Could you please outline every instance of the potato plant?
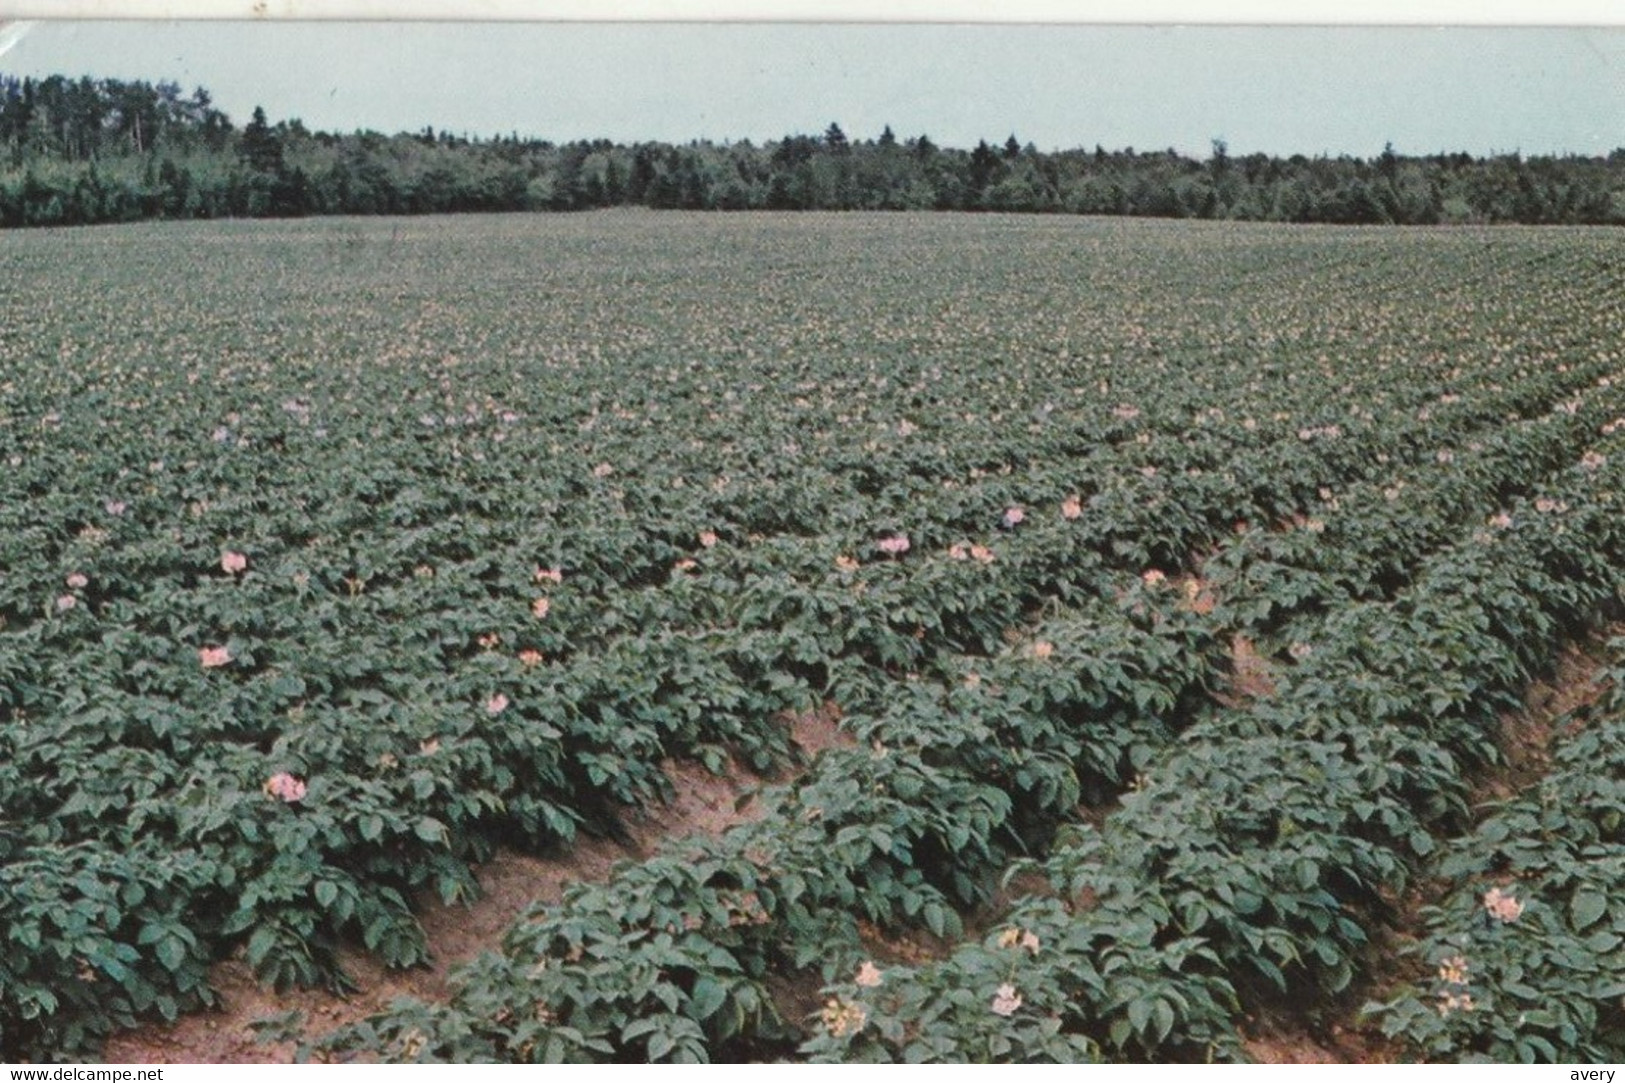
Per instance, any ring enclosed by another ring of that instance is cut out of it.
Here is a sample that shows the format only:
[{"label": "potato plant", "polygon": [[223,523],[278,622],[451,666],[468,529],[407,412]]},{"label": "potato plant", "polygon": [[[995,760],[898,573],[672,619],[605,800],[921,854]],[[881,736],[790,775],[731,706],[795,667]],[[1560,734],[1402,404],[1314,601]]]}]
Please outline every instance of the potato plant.
[{"label": "potato plant", "polygon": [[[1237,1055],[1236,1021],[1265,987],[1323,999],[1353,980],[1383,899],[1469,837],[1462,768],[1496,761],[1491,721],[1562,642],[1618,608],[1625,396],[1620,314],[1594,270],[1617,242],[1605,230],[1384,232],[985,218],[679,216],[145,225],[7,239],[7,292],[30,320],[0,340],[0,1056],[92,1056],[111,1030],[213,1005],[209,963],[239,953],[269,985],[346,987],[338,949],[351,942],[402,968],[432,957],[414,908],[478,895],[480,865],[502,845],[552,853],[671,797],[670,759],[800,773],[763,794],[767,819],[666,851],[521,922],[444,1005],[409,1005],[308,1047],[311,1054],[417,1060],[1162,1059]],[[935,965],[878,967],[864,938],[920,928],[953,942],[1023,860],[1053,884]],[[1551,1056],[1609,1047],[1604,1012],[1554,1039],[1415,1032],[1429,1055]],[[791,742],[787,716],[834,702],[856,742],[806,763]],[[1235,641],[1251,641],[1273,676],[1267,691],[1226,695]],[[774,979],[828,984],[826,1011],[807,1020],[781,1009]],[[1590,888],[1553,880],[1571,922],[1592,916]]]}]

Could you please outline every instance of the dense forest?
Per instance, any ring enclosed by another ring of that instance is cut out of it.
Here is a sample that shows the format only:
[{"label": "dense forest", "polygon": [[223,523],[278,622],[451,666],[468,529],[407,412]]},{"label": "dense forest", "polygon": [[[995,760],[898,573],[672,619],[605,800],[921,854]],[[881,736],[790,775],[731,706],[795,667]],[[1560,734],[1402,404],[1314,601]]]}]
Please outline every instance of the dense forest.
[{"label": "dense forest", "polygon": [[771,142],[614,143],[604,140],[557,143],[514,135],[480,139],[431,130],[401,134],[312,132],[296,119],[271,124],[261,108],[239,129],[200,87],[188,95],[176,84],[53,76],[39,80],[0,76],[0,225],[74,224],[142,219],[589,209],[629,204],[656,208],[1011,211],[1345,223],[1625,223],[1625,147],[1603,157],[1440,154],[1402,157],[1387,146],[1376,158],[1234,155],[1217,139],[1206,160],[1162,151],[1086,149],[1044,152],[1014,136],[966,150],[939,146],[924,134],[899,139],[889,127],[872,139],[851,138],[834,122],[820,135],[792,134]]}]

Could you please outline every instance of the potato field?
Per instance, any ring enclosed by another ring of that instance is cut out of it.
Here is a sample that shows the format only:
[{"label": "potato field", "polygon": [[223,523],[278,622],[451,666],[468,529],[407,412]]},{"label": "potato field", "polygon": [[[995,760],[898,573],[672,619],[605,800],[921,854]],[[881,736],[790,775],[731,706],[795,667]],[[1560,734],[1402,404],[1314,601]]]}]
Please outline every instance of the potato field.
[{"label": "potato field", "polygon": [[[410,969],[436,952],[416,916],[426,902],[476,899],[483,864],[502,851],[557,855],[675,797],[671,763],[761,778],[753,815],[725,831],[684,837],[525,914],[437,1000],[406,1001],[333,1030],[286,1015],[265,1028],[313,1059],[407,1061],[1150,1061],[1247,1059],[1252,1021],[1283,1012],[1299,1026],[1360,1025],[1389,1057],[1456,1062],[1625,1059],[1625,639],[1606,639],[1625,601],[1625,232],[1603,228],[1338,228],[1008,216],[628,213],[148,224],[0,234],[0,1060],[97,1059],[110,1035],[221,1006],[210,969],[239,958],[270,988],[348,987],[341,949]],[[1539,769],[1506,786],[1505,720],[1569,646],[1597,654],[1597,688],[1555,726]],[[813,755],[791,738],[793,719],[838,713],[844,740]]]}]

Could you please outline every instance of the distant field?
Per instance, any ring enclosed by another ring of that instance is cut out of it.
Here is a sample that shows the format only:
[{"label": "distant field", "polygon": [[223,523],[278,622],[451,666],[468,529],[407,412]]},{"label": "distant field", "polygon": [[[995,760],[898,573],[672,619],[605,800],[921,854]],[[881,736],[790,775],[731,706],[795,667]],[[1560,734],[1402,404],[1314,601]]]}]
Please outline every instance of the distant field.
[{"label": "distant field", "polygon": [[[670,848],[517,925],[448,1003],[402,1008],[326,1038],[320,1055],[436,1060],[1142,1060],[1246,1057],[1249,1019],[1291,1004],[1299,1026],[1381,999],[1366,1028],[1408,1058],[1625,1059],[1625,644],[1598,662],[1614,679],[1554,741],[1543,794],[1488,811],[1470,804],[1504,759],[1501,719],[1565,646],[1619,615],[1625,572],[1625,236],[1611,229],[1354,229],[1005,216],[607,214],[160,224],[6,233],[0,243],[0,832],[0,1059],[94,1058],[110,1031],[211,1006],[210,964],[240,954],[273,986],[343,984],[336,950],[352,942],[403,968],[429,957],[414,901],[476,896],[479,865],[501,847],[553,853],[673,794],[662,761],[788,774],[760,820]],[[853,742],[803,762],[787,720],[837,709]]]}]

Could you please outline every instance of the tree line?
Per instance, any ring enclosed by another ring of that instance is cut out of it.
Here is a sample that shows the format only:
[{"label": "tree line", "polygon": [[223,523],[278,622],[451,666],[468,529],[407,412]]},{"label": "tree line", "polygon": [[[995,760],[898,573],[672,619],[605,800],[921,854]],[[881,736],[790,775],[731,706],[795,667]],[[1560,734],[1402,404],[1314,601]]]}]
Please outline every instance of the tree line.
[{"label": "tree line", "polygon": [[174,82],[0,77],[0,224],[8,227],[174,218],[266,217],[576,210],[622,206],[717,210],[922,210],[999,211],[1340,223],[1440,223],[1625,224],[1625,147],[1603,157],[1395,153],[1390,145],[1374,158],[1235,155],[1218,139],[1205,159],[1168,151],[1081,149],[1044,152],[1014,136],[964,149],[939,146],[925,134],[899,139],[889,127],[871,139],[852,139],[834,122],[820,135],[793,134],[768,142],[615,143],[604,139],[558,143],[514,135],[474,138],[426,129],[408,134],[310,132],[298,119],[270,123],[261,107],[238,129],[201,87],[187,94]]}]

